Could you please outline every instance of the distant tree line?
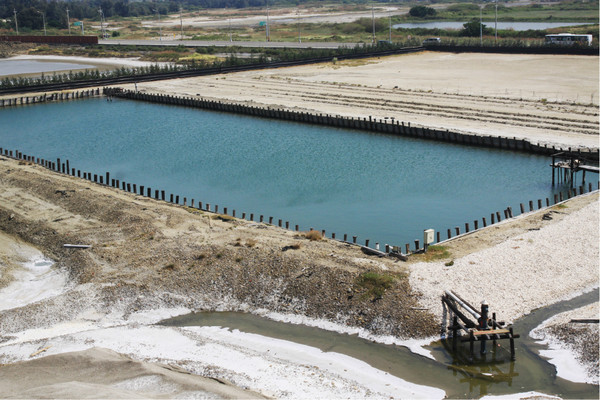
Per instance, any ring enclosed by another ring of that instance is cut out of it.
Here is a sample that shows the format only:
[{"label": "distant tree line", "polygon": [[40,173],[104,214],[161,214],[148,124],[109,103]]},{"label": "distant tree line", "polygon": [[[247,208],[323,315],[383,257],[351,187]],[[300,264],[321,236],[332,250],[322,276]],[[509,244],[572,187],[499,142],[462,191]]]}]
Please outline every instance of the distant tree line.
[{"label": "distant tree line", "polygon": [[[314,59],[334,59],[344,55],[367,54],[379,51],[399,49],[404,46],[398,44],[381,43],[374,45],[367,45],[350,48],[326,49],[277,49],[273,48],[261,49],[252,49],[250,58],[240,58],[233,52],[227,58],[211,60],[197,59],[178,64],[171,63],[133,68],[123,67],[109,71],[102,71],[91,69],[76,72],[56,73],[49,75],[44,74],[40,77],[4,77],[0,82],[0,90],[4,89],[37,86],[52,83],[63,83],[94,80],[101,84],[102,80],[123,77],[129,77],[193,70],[198,71],[217,68],[247,65],[265,65],[265,67],[274,62],[307,60]],[[218,50],[214,47],[196,49],[200,53],[213,53]],[[219,52],[236,51],[238,49],[234,47],[230,49],[218,49]],[[249,50],[244,48],[244,52]]]},{"label": "distant tree line", "polygon": [[[181,8],[185,11],[215,8],[231,8],[266,7],[267,1],[270,6],[284,5],[295,6],[309,1],[305,0],[142,0],[136,1],[130,0],[0,0],[0,28],[7,29],[14,29],[14,11],[16,10],[19,29],[28,30],[39,30],[43,28],[43,19],[40,13],[44,13],[47,27],[62,28],[67,28],[67,7],[71,19],[93,19],[98,20],[100,16],[99,9],[101,8],[105,18],[147,16],[145,15],[176,13]],[[367,3],[367,0],[311,0],[311,4],[317,2],[329,3]]]}]

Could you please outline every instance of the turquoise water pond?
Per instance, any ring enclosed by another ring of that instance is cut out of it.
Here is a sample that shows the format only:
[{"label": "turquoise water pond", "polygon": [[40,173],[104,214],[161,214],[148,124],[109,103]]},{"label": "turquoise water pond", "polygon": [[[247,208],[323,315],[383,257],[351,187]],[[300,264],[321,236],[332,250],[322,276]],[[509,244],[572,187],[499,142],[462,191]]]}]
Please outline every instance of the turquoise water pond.
[{"label": "turquoise water pond", "polygon": [[[235,210],[237,215],[254,213],[255,220],[262,215],[300,225],[301,230],[312,228],[336,234],[336,238],[358,236],[358,242],[400,245],[422,238],[424,229],[433,228],[446,238],[446,229],[460,226],[463,232],[465,222],[486,217],[509,206],[518,214],[519,204],[552,196],[558,188],[551,188],[550,158],[499,150],[478,148],[378,134],[171,106],[115,99],[110,102],[99,98],[86,100],[6,108],[0,110],[0,147],[19,150],[26,154],[47,159],[68,159],[72,168],[99,174],[110,171],[112,178],[157,189],[206,203]],[[588,178],[597,183],[597,174]]]}]

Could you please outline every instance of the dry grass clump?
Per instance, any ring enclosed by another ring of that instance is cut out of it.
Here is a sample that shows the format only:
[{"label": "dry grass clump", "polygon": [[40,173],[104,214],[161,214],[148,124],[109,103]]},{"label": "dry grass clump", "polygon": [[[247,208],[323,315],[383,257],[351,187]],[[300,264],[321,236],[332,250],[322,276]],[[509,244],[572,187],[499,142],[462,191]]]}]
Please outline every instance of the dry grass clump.
[{"label": "dry grass clump", "polygon": [[304,236],[306,238],[312,241],[317,241],[322,240],[322,236],[321,232],[315,230],[311,230],[311,231],[305,233]]}]

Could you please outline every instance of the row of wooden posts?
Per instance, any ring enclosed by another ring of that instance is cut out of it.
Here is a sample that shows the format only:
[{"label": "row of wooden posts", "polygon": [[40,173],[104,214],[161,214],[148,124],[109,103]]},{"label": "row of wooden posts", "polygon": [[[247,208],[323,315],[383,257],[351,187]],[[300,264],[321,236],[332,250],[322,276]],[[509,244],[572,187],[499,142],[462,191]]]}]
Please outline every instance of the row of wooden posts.
[{"label": "row of wooden posts", "polygon": [[[102,185],[108,186],[146,197],[188,207],[188,198],[173,194],[167,195],[165,191],[112,178],[109,171],[104,174],[95,174],[72,168],[68,160],[62,161],[59,157],[55,162],[27,155],[21,152],[0,148],[0,155],[37,164],[56,172],[84,179]],[[440,243],[456,237],[494,224],[502,221],[503,216],[505,220],[514,217],[512,207],[507,207],[504,211],[491,213],[489,220],[484,216],[481,220],[481,226],[478,220],[474,220],[472,225],[468,222],[464,224],[464,232],[459,226],[447,229],[447,238],[442,240],[442,232],[438,231],[434,242]],[[586,188],[583,184],[577,188],[570,189],[564,194],[560,192],[554,195],[553,202],[547,197],[544,203],[541,198],[535,202],[530,200],[527,205],[520,203],[520,213],[525,214],[527,208],[529,212],[539,209],[560,203],[575,196],[594,191],[591,182]],[[385,244],[385,254],[396,253],[404,251],[406,255],[417,252],[422,251],[420,240],[415,240],[413,250],[410,244],[406,243],[403,249]],[[189,207],[208,212],[219,214],[219,205],[214,205],[211,210],[211,204],[190,199]],[[343,234],[343,238],[336,237],[336,233],[331,233],[331,239],[368,248],[370,244],[370,240],[366,238],[364,246],[358,244],[358,236],[352,235],[349,242],[349,234]],[[223,206],[221,214],[235,218],[255,220],[255,214],[244,212],[237,214],[235,209],[231,210]],[[257,215],[257,222],[262,223],[275,224],[272,216]],[[291,225],[289,221],[278,219],[277,226],[289,230]],[[293,225],[294,231],[300,231],[300,226]],[[379,251],[379,243],[375,243],[374,250]],[[321,235],[326,238],[326,230],[321,230]],[[600,188],[600,181],[597,188]]]},{"label": "row of wooden posts", "polygon": [[[266,118],[286,120],[290,121],[374,132],[474,146],[520,151],[536,154],[550,155],[562,151],[572,153],[572,148],[565,149],[550,147],[546,144],[534,144],[525,139],[463,133],[417,126],[390,118],[377,119],[370,116],[364,118],[304,112],[268,107],[258,107],[242,104],[237,104],[205,99],[199,96],[195,97],[184,97],[160,94],[156,94],[127,90],[117,87],[104,88],[104,94],[128,99],[198,108],[216,111],[248,115]],[[598,160],[600,153],[597,149],[576,149],[579,156]]]},{"label": "row of wooden posts", "polygon": [[[566,193],[561,192],[554,194],[553,199],[546,197],[545,200],[539,199],[537,201],[529,200],[528,203],[520,203],[520,214],[524,214],[530,212],[547,208],[560,203],[573,197],[594,191],[593,185],[590,181],[587,186],[581,185],[577,188],[571,188],[567,189]],[[502,221],[502,215],[506,220],[514,217],[512,207],[509,206],[501,212],[499,211],[490,214],[489,225],[491,225]],[[461,235],[461,227],[457,226],[456,227],[447,229],[447,238],[442,240],[440,231],[437,232],[436,238],[436,242],[439,243]],[[480,229],[479,220],[474,220],[472,227],[468,221],[464,225],[464,230],[462,234],[465,234]],[[481,220],[481,227],[484,228],[488,226],[488,220],[484,216]],[[415,239],[415,248],[419,249],[419,241]],[[600,189],[600,182],[597,182],[596,190]]]},{"label": "row of wooden posts", "polygon": [[40,95],[10,98],[0,99],[0,107],[4,107],[22,105],[41,103],[52,101],[58,101],[78,99],[93,97],[101,95],[100,88],[77,91],[56,92],[48,94],[45,93]]}]

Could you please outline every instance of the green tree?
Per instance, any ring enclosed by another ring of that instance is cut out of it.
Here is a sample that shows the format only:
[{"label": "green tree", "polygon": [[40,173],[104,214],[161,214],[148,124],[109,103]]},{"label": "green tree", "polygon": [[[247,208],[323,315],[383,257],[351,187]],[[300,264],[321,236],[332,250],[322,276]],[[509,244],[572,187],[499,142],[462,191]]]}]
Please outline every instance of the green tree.
[{"label": "green tree", "polygon": [[463,28],[461,32],[461,36],[475,37],[479,36],[482,31],[484,35],[491,32],[490,28],[487,28],[485,24],[481,24],[478,19],[474,19],[464,24],[463,23]]},{"label": "green tree", "polygon": [[436,10],[430,7],[425,6],[421,5],[420,5],[412,7],[409,11],[409,14],[414,17],[422,18],[429,17],[436,15]]}]

